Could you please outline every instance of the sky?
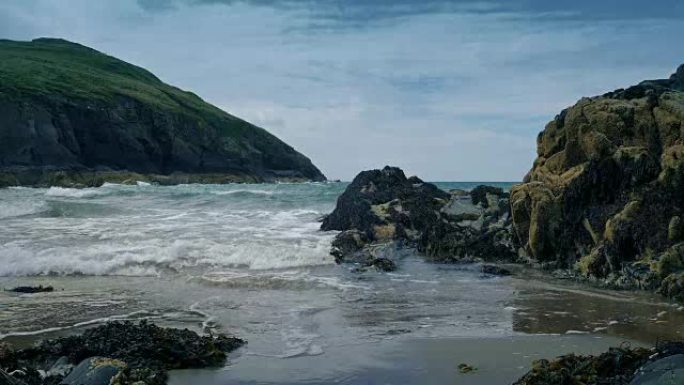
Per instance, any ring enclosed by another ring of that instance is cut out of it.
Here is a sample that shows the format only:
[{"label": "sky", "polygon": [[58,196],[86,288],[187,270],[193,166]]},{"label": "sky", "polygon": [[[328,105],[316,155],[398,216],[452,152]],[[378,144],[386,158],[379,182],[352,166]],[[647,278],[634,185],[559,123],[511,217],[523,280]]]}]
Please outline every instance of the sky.
[{"label": "sky", "polygon": [[668,77],[684,60],[684,0],[584,0],[562,1],[536,0],[317,0],[1,0],[0,5],[0,39],[28,40],[38,37],[59,37],[84,44],[152,71],[164,81],[193,92],[230,113],[265,128],[312,159],[329,179],[349,180],[361,170],[395,165],[428,181],[519,181],[530,168],[535,155],[537,135],[556,114],[582,97],[597,95],[647,79]]}]

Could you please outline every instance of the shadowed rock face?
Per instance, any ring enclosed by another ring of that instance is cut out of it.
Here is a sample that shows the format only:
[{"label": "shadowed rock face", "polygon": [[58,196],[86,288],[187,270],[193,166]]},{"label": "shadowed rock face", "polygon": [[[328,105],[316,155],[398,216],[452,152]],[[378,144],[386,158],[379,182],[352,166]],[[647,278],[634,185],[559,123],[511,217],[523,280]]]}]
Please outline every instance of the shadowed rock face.
[{"label": "shadowed rock face", "polygon": [[470,193],[459,191],[448,193],[415,177],[406,178],[402,170],[395,167],[386,167],[381,170],[362,171],[357,176],[338,199],[335,210],[323,220],[321,229],[343,231],[333,240],[331,253],[337,262],[352,262],[367,267],[373,266],[385,270],[391,265],[386,262],[396,258],[406,248],[416,249],[430,259],[443,262],[470,261],[476,259],[509,261],[515,258],[515,244],[512,235],[508,197],[501,189],[480,185]]},{"label": "shadowed rock face", "polygon": [[558,267],[574,267],[584,275],[608,279],[610,283],[625,287],[658,288],[665,278],[670,284],[666,289],[669,296],[676,297],[676,276],[684,267],[684,228],[681,217],[684,206],[684,64],[668,79],[645,81],[635,86],[614,91],[598,97],[582,99],[573,106],[563,111],[539,134],[537,142],[537,157],[523,184],[514,187],[511,192],[511,206],[515,231],[524,245],[525,250],[534,260]]},{"label": "shadowed rock face", "polygon": [[147,71],[83,46],[57,39],[40,39],[30,42],[0,41],[0,173],[0,185],[27,184],[97,184],[92,177],[83,177],[89,172],[100,172],[101,179],[127,173],[151,175],[168,175],[174,173],[205,175],[200,181],[213,182],[229,181],[320,180],[326,179],[309,159],[264,130],[228,114],[205,102],[195,95],[167,85]]}]

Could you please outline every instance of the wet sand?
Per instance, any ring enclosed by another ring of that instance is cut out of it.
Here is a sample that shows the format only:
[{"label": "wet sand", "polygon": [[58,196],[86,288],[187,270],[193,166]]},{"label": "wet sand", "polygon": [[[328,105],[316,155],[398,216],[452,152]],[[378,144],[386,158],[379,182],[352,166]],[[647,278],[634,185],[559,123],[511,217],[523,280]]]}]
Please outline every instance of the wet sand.
[{"label": "wet sand", "polygon": [[[500,338],[422,338],[399,341],[387,341],[381,344],[369,343],[335,347],[326,352],[327,357],[319,356],[307,356],[284,359],[251,355],[246,348],[233,356],[228,366],[219,370],[188,370],[172,372],[169,385],[193,384],[200,385],[241,384],[307,384],[311,385],[338,384],[360,385],[365,384],[379,385],[383,384],[432,385],[452,384],[467,385],[499,385],[510,384],[524,374],[530,367],[533,360],[552,357],[573,352],[580,354],[599,354],[609,347],[627,343],[637,346],[638,342],[627,342],[623,339],[606,336],[574,335],[532,335]],[[459,373],[458,366],[461,362],[471,365],[477,370],[466,374]]]}]

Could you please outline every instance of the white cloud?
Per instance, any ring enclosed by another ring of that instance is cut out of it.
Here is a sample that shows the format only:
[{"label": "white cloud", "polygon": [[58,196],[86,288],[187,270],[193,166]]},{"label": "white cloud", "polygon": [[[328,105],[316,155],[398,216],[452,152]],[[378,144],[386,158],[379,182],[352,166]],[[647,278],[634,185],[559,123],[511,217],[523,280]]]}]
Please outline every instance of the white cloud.
[{"label": "white cloud", "polygon": [[[648,78],[666,76],[684,59],[684,46],[678,43],[684,27],[677,19],[584,20],[573,12],[538,13],[534,11],[492,12],[491,3],[482,3],[481,12],[437,12],[405,13],[388,21],[365,25],[369,20],[316,20],[318,13],[307,8],[255,6],[242,2],[193,6],[180,2],[159,12],[149,12],[133,1],[40,0],[29,2],[10,0],[0,3],[0,33],[8,38],[27,39],[47,35],[76,40],[147,68],[166,81],[192,91],[232,113],[263,126],[310,157],[331,178],[351,179],[359,170],[394,163],[428,180],[520,180],[533,160],[536,134],[554,115],[580,97],[598,94]],[[328,28],[332,23],[346,23],[343,28]]]}]

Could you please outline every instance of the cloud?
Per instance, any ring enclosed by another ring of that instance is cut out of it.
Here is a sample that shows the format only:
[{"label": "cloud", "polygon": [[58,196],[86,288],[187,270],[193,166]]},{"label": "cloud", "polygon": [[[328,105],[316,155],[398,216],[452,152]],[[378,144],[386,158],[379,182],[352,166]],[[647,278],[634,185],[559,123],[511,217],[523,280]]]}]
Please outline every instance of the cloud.
[{"label": "cloud", "polygon": [[251,0],[236,1],[204,0],[125,0],[114,2],[78,0],[8,0],[0,3],[0,32],[4,38],[27,39],[47,35],[75,40],[149,69],[165,81],[189,89],[227,111],[263,126],[307,155],[331,178],[351,179],[360,169],[395,164],[431,180],[520,180],[533,161],[536,135],[555,114],[578,99],[632,84],[646,78],[665,77],[684,60],[684,48],[677,39],[684,31],[681,6],[670,0],[649,4],[627,0],[612,8],[605,2],[578,0],[569,7],[558,2],[523,0],[515,2],[473,1]]}]

